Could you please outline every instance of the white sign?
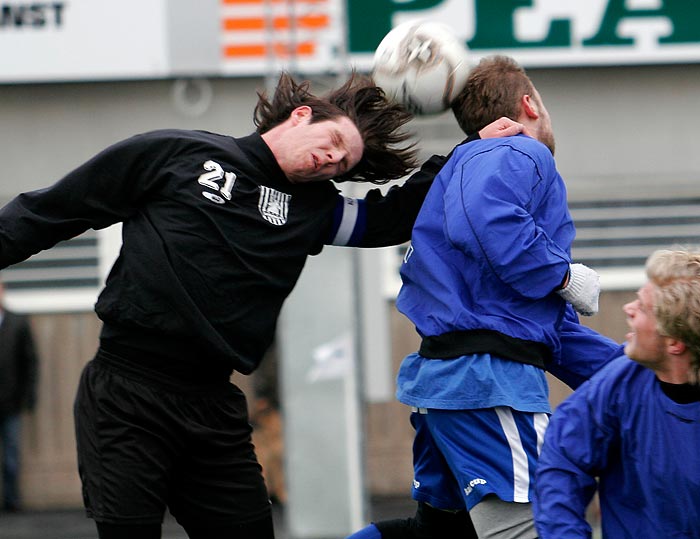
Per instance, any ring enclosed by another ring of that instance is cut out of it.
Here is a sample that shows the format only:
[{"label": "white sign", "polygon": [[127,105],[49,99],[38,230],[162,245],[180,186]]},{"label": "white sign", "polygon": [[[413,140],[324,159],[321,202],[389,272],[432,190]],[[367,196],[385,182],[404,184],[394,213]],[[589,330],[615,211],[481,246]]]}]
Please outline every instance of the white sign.
[{"label": "white sign", "polygon": [[354,356],[354,348],[352,335],[349,332],[329,342],[321,345],[314,349],[312,354],[314,363],[312,368],[308,375],[308,382],[313,383],[325,380],[338,379],[344,378],[351,372]]},{"label": "white sign", "polygon": [[62,80],[83,80],[111,78],[150,78],[166,76],[169,71],[166,38],[165,0],[59,0],[51,2],[0,2],[0,82],[16,82]]}]

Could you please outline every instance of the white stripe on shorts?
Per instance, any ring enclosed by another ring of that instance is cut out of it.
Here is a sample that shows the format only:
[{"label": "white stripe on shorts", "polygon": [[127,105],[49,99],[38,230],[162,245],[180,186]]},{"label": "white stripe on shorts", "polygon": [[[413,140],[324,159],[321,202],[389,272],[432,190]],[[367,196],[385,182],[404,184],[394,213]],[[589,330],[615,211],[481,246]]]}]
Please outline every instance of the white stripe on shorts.
[{"label": "white stripe on shorts", "polygon": [[526,503],[530,501],[528,496],[529,486],[529,468],[527,455],[523,447],[519,433],[510,408],[506,407],[496,407],[495,410],[507,439],[511,452],[514,477],[513,492],[514,502]]},{"label": "white stripe on shorts", "polygon": [[534,413],[533,416],[534,426],[537,436],[537,455],[539,456],[543,443],[544,439],[544,435],[549,422],[549,414],[543,413]]}]

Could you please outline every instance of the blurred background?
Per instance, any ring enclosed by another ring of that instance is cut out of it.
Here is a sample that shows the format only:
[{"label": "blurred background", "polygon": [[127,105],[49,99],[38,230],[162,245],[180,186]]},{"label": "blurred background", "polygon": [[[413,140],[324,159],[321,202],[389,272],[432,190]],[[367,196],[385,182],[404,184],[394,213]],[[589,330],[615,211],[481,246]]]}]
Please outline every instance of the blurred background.
[{"label": "blurred background", "polygon": [[[621,308],[643,281],[643,261],[654,249],[675,244],[700,244],[700,154],[697,150],[700,103],[700,4],[688,0],[120,0],[61,0],[50,2],[0,2],[0,205],[22,192],[48,186],[105,147],[132,134],[160,128],[202,129],[240,137],[252,132],[256,92],[271,91],[282,69],[312,81],[312,89],[321,94],[354,69],[369,73],[375,46],[392,27],[414,18],[448,23],[469,48],[472,62],[494,53],[511,55],[525,66],[550,111],[557,140],[557,165],[568,186],[570,205],[578,230],[573,259],[597,269],[602,277],[601,312],[583,322],[622,342],[626,330]],[[363,251],[329,248],[312,259],[283,312],[276,341],[261,369],[250,377],[233,376],[249,397],[255,440],[273,500],[283,508],[289,537],[339,537],[366,524],[376,500],[409,500],[412,475],[410,411],[394,400],[394,377],[401,359],[419,346],[414,330],[393,305],[399,285],[398,269],[405,247]],[[100,324],[91,308],[120,246],[119,226],[84,234],[2,272],[8,308],[29,315],[40,358],[38,404],[24,420],[21,487],[25,510],[78,509],[82,507],[74,446],[72,403],[81,369],[96,351]],[[411,121],[423,157],[446,153],[464,138],[450,112]],[[554,406],[568,394],[568,388],[553,379],[551,396]],[[363,187],[339,184],[348,195],[362,195]]]}]

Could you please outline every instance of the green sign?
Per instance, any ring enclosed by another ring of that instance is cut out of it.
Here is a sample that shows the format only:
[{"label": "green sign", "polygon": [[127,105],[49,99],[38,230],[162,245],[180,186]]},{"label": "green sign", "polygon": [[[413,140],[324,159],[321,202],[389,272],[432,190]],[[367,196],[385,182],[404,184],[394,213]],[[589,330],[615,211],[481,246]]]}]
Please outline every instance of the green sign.
[{"label": "green sign", "polygon": [[[571,15],[561,15],[561,8],[555,16],[547,13],[542,3],[535,0],[348,0],[349,48],[351,54],[372,53],[385,34],[399,22],[410,18],[434,20],[446,23],[453,27],[458,35],[463,36],[468,47],[477,54],[503,50],[511,54],[537,51],[543,60],[548,53],[556,52],[563,61],[553,63],[567,63],[566,52],[576,50],[576,54],[567,58],[571,63],[585,63],[587,58],[597,58],[597,62],[604,61],[603,52],[613,58],[622,53],[621,61],[700,61],[700,2],[693,0],[658,0],[653,7],[635,8],[634,3],[624,0],[606,0],[599,2],[597,11],[590,0],[579,0],[586,8],[572,10]],[[538,26],[547,29],[546,34],[536,39],[522,38],[529,33],[517,15],[526,12],[531,17],[539,17]],[[464,20],[444,19],[446,13],[464,13]],[[587,35],[574,35],[575,27],[588,29]]]}]

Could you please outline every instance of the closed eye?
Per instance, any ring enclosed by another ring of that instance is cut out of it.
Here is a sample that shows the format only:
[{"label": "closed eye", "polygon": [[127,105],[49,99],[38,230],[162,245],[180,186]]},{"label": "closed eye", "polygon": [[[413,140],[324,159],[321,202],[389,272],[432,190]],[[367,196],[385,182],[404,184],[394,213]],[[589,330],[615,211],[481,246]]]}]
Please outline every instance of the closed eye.
[{"label": "closed eye", "polygon": [[338,173],[341,174],[347,171],[348,167],[348,150],[346,145],[346,141],[341,132],[336,130],[334,131],[331,139],[336,148],[340,149],[344,151],[344,155],[342,159],[338,162]]}]

